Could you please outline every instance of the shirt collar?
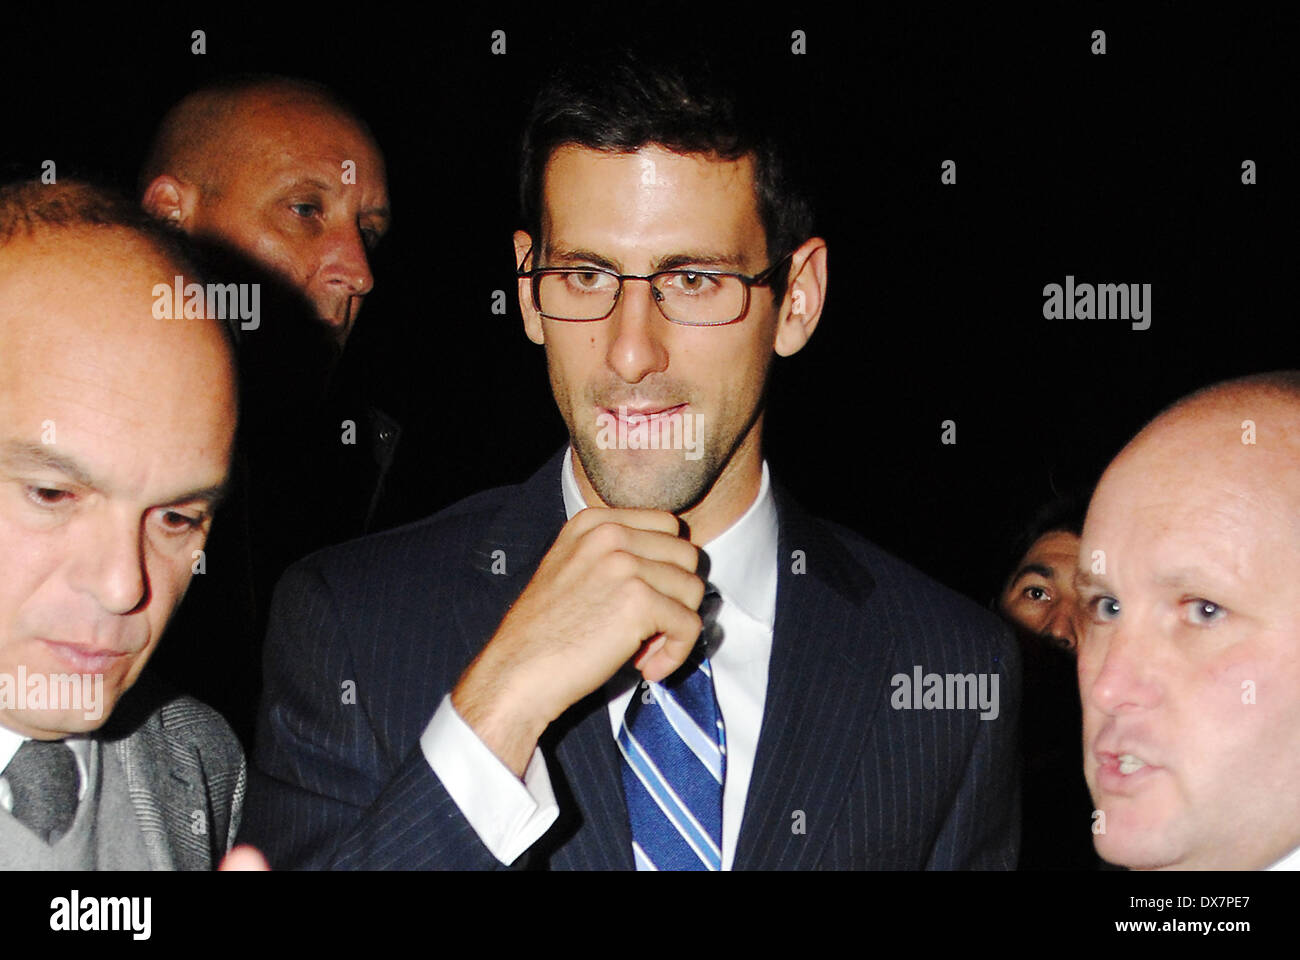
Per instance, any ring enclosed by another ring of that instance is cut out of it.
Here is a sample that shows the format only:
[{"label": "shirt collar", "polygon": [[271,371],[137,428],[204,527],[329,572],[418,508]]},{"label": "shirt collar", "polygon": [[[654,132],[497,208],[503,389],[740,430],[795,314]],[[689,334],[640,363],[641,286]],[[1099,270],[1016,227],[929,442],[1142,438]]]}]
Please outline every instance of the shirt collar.
[{"label": "shirt collar", "polygon": [[1300,871],[1300,847],[1297,847],[1279,861],[1266,869],[1270,871]]},{"label": "shirt collar", "polygon": [[[747,511],[722,533],[702,546],[709,559],[709,581],[719,592],[724,600],[734,605],[751,618],[770,628],[774,625],[778,564],[773,563],[778,547],[779,528],[775,500],[771,490],[768,466],[764,460],[759,493]],[[562,490],[567,518],[571,518],[587,506],[577,484],[572,459],[572,446],[565,453],[561,472]]]},{"label": "shirt collar", "polygon": [[0,724],[0,775],[2,775],[18,750],[28,738]]}]

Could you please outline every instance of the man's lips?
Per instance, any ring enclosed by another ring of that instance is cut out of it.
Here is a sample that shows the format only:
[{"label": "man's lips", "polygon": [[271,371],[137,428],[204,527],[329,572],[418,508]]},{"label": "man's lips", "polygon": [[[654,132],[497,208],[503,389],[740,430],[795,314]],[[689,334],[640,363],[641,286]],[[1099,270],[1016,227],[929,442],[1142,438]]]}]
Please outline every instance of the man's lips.
[{"label": "man's lips", "polygon": [[1129,746],[1119,746],[1107,750],[1095,749],[1093,755],[1097,763],[1097,782],[1102,791],[1113,794],[1130,795],[1141,789],[1148,780],[1165,769],[1149,761],[1137,748]]},{"label": "man's lips", "polygon": [[670,406],[660,405],[645,405],[636,407],[627,405],[621,405],[613,407],[603,406],[602,411],[618,419],[627,422],[651,421],[666,418],[684,409],[688,405],[684,402]]},{"label": "man's lips", "polygon": [[98,673],[110,668],[114,665],[125,661],[131,656],[130,652],[108,647],[99,647],[61,642],[47,639],[40,640],[56,657],[79,672]]}]

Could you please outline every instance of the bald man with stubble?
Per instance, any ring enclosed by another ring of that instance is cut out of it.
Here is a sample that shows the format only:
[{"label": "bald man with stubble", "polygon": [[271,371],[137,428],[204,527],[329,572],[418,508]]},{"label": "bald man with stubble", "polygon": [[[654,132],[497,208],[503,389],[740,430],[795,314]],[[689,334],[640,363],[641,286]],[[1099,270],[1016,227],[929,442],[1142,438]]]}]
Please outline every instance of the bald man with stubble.
[{"label": "bald man with stubble", "polygon": [[1287,371],[1220,383],[1180,401],[1144,428],[1108,467],[1092,499],[1082,537],[1078,578],[1083,623],[1079,657],[1085,775],[1097,809],[1094,843],[1103,859],[1135,869],[1300,869],[1300,577],[1300,371]]},{"label": "bald man with stubble", "polygon": [[364,298],[374,287],[368,256],[389,228],[390,216],[383,155],[364,122],[323,86],[291,77],[255,76],[220,81],[189,94],[170,111],[160,125],[141,177],[143,207],[152,215],[191,234],[227,244],[280,276],[309,302],[314,316],[341,349],[352,332]]},{"label": "bald man with stubble", "polygon": [[[226,712],[245,741],[251,737],[260,646],[274,584],[289,563],[316,550],[404,520],[405,496],[393,490],[402,426],[375,399],[386,371],[349,344],[363,303],[375,285],[369,259],[391,223],[384,157],[365,121],[328,88],[311,81],[267,74],[224,78],[185,95],[160,122],[140,175],[141,205],[156,219],[189,235],[204,249],[209,270],[223,281],[242,281],[258,290],[258,315],[240,323],[239,359],[244,415],[230,522],[212,545],[208,575],[183,613],[187,629],[205,638],[204,651],[237,644],[237,657],[212,658],[190,680]],[[412,478],[407,497],[420,497],[424,489]]]}]

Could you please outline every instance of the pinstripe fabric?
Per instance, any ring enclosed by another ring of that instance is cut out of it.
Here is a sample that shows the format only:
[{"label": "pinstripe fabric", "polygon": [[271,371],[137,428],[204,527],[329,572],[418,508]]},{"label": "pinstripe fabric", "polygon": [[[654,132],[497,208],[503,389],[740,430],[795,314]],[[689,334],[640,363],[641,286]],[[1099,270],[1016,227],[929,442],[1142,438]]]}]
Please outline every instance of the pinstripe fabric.
[{"label": "pinstripe fabric", "polygon": [[[777,614],[765,712],[734,865],[736,869],[1007,869],[1016,863],[1019,824],[1015,753],[1020,660],[1011,636],[995,617],[846,530],[810,517],[775,485],[781,525]],[[289,569],[277,589],[265,654],[264,689],[242,838],[263,847],[275,867],[397,869],[501,869],[452,802],[421,754],[417,740],[442,698],[491,634],[564,524],[559,475],[563,450],[524,485],[483,492],[416,524],[319,552]],[[557,823],[514,867],[536,869],[634,869],[617,745],[610,733],[604,693],[598,691],[567,710],[543,735],[541,744],[561,812]],[[983,721],[975,710],[892,710],[890,678],[919,666],[938,673],[998,672],[1001,716]],[[795,573],[790,559],[794,550],[804,551],[807,573]]]},{"label": "pinstripe fabric", "polygon": [[114,750],[126,775],[128,793],[135,809],[152,870],[213,870],[230,847],[239,828],[246,783],[246,770],[242,748],[226,721],[209,707],[189,697],[175,695],[156,681],[143,679],[123,699],[99,735],[106,749]]}]

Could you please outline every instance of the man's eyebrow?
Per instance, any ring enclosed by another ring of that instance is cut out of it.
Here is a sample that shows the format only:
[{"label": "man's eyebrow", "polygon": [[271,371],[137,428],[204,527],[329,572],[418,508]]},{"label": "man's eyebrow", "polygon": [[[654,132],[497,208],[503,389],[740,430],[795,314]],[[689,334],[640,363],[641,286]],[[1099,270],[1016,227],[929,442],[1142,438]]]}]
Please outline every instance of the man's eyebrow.
[{"label": "man's eyebrow", "polygon": [[661,258],[654,264],[655,271],[669,270],[688,265],[692,265],[716,267],[728,267],[734,269],[740,269],[743,265],[743,258],[738,254],[706,253],[705,252],[672,254]]},{"label": "man's eyebrow", "polygon": [[291,175],[283,180],[280,187],[281,191],[293,190],[302,187],[311,187],[325,192],[329,192],[335,189],[335,185],[330,184],[319,178],[309,175]]},{"label": "man's eyebrow", "polygon": [[63,474],[81,486],[96,488],[96,484],[89,470],[73,458],[51,451],[47,445],[11,440],[0,446],[0,461],[13,466],[25,466],[54,470]]},{"label": "man's eyebrow", "polygon": [[[334,192],[343,185],[334,184],[313,175],[293,174],[283,179],[278,189],[277,193],[281,194],[305,187],[309,187],[327,193]],[[377,218],[385,221],[380,226],[380,231],[386,231],[391,224],[391,208],[386,205],[364,209],[359,212],[360,217]]]},{"label": "man's eyebrow", "polygon": [[[687,252],[665,255],[652,264],[652,272],[657,272],[676,269],[688,265],[737,268],[743,267],[743,258],[737,254],[731,254],[699,252],[691,253]],[[580,249],[550,249],[545,250],[547,263],[588,263],[621,274],[621,267],[609,258],[590,250]]]},{"label": "man's eyebrow", "polygon": [[1030,563],[1024,565],[1016,572],[1011,581],[1013,585],[1017,582],[1024,576],[1031,573],[1036,574],[1047,579],[1051,579],[1055,576],[1055,572],[1052,567],[1039,563]]},{"label": "man's eyebrow", "polygon": [[1223,582],[1224,578],[1232,578],[1233,574],[1226,570],[1219,570],[1213,567],[1206,568],[1200,567],[1182,567],[1155,577],[1154,582],[1161,587],[1184,588],[1194,585],[1201,588]]},{"label": "man's eyebrow", "polygon": [[[322,178],[313,174],[293,173],[282,178],[279,186],[280,192],[288,191],[303,187],[310,187],[325,192],[333,192],[342,188],[343,184],[339,182],[333,182],[326,178]],[[386,205],[365,209],[361,213],[387,217],[390,216],[390,208]]]},{"label": "man's eyebrow", "polygon": [[1092,574],[1091,571],[1085,568],[1077,568],[1073,578],[1073,583],[1077,593],[1086,587],[1094,587],[1100,589],[1109,589],[1108,585],[1099,577]]},{"label": "man's eyebrow", "polygon": [[568,249],[556,250],[548,246],[543,253],[546,263],[562,263],[567,264],[584,263],[607,269],[616,273],[621,272],[621,267],[610,259],[592,251],[581,249]]},{"label": "man's eyebrow", "polygon": [[163,507],[170,507],[197,501],[207,501],[211,510],[215,510],[225,499],[229,492],[229,485],[227,481],[223,483],[197,488],[170,499],[164,503],[157,505]]},{"label": "man's eyebrow", "polygon": [[[33,467],[54,470],[64,475],[80,486],[98,490],[102,488],[86,467],[73,458],[50,450],[47,445],[11,440],[0,446],[0,462],[12,467]],[[207,485],[189,490],[169,498],[158,506],[172,506],[197,501],[209,501],[213,510],[227,497],[229,489],[228,480],[217,484]]]}]

